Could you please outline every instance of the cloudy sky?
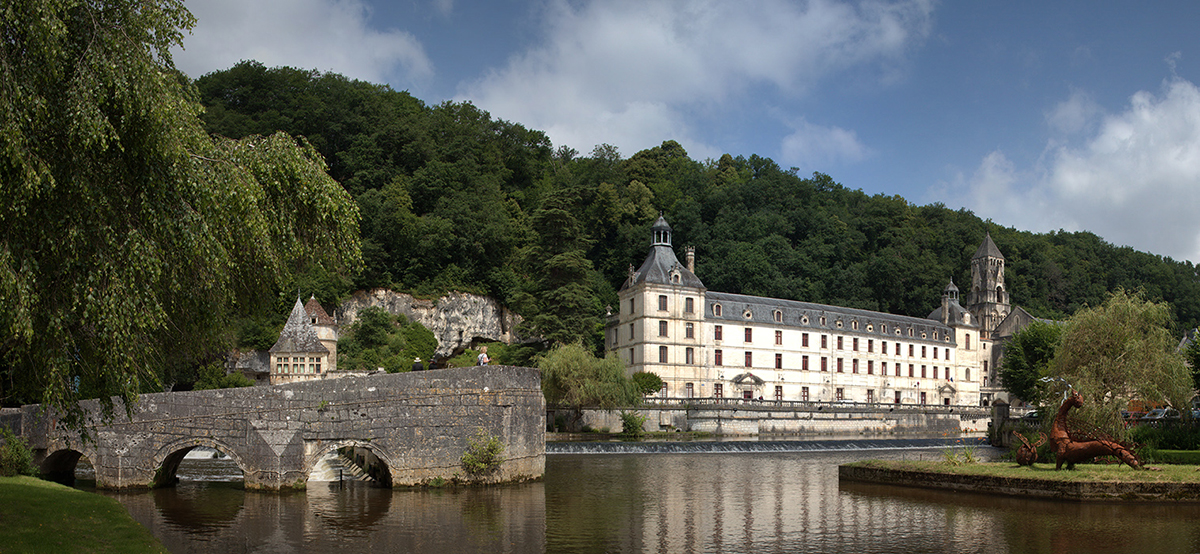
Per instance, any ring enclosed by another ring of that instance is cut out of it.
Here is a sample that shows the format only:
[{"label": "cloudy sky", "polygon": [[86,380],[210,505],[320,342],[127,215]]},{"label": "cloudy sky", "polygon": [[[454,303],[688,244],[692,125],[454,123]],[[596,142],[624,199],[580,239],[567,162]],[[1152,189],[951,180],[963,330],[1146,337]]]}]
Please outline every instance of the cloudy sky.
[{"label": "cloudy sky", "polygon": [[429,104],[466,99],[496,116],[547,132],[553,142],[588,154],[596,144],[614,144],[625,157],[668,140],[680,141],[694,159],[759,154],[806,175],[818,171],[870,194],[900,195],[915,203],[964,207],[1000,225],[1035,231],[1089,230],[1116,244],[1200,263],[1200,51],[1200,2],[1005,1],[1001,2],[874,1],[536,0],[185,0],[198,22],[176,57],[177,65],[194,78],[245,60],[337,73],[407,91]]}]

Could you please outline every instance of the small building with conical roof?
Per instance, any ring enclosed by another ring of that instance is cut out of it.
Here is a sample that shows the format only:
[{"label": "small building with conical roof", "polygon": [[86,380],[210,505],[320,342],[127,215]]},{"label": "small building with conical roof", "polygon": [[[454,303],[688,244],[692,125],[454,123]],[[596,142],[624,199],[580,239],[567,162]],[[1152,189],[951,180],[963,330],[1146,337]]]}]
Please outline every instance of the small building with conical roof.
[{"label": "small building with conical roof", "polygon": [[[317,331],[315,320],[305,309],[305,305],[297,298],[289,317],[283,328],[277,341],[269,350],[270,362],[270,385],[324,378],[331,366],[331,351],[323,342]],[[324,318],[329,319],[327,313]]]}]

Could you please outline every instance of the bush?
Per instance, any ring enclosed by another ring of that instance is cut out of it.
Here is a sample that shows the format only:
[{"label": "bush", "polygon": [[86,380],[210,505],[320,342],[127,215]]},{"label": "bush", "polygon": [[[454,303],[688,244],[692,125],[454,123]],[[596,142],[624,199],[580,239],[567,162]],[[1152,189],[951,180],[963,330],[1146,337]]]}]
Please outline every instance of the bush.
[{"label": "bush", "polygon": [[661,390],[664,382],[658,375],[650,372],[639,371],[633,374],[631,378],[642,396],[655,393]]},{"label": "bush", "polygon": [[636,412],[621,411],[619,414],[622,421],[622,430],[620,434],[633,437],[639,437],[643,435],[644,431],[643,427],[648,418]]},{"label": "bush", "polygon": [[460,459],[460,464],[464,471],[470,475],[481,476],[494,472],[504,460],[503,455],[504,445],[497,437],[488,433],[481,427],[468,441],[468,447]]},{"label": "bush", "polygon": [[1156,450],[1195,450],[1200,449],[1200,427],[1179,423],[1168,423],[1160,426],[1140,425],[1133,428],[1130,433],[1131,439],[1135,442]]},{"label": "bush", "polygon": [[4,441],[0,448],[0,475],[8,477],[19,475],[36,475],[36,470],[32,462],[32,454],[25,440],[15,435],[9,428],[0,426],[0,441]]}]

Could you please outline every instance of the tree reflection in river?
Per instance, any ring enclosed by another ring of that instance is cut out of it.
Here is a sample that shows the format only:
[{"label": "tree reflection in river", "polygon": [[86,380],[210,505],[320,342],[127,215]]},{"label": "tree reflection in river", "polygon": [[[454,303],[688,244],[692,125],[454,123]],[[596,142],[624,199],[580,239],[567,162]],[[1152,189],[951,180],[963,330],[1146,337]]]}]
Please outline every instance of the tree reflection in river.
[{"label": "tree reflection in river", "polygon": [[1024,553],[1164,551],[1200,551],[1200,506],[1080,504],[837,482],[837,464],[864,458],[939,458],[939,449],[913,450],[712,454],[608,455],[548,455],[544,482],[482,489],[386,490],[359,483],[310,483],[307,492],[290,494],[246,493],[227,484],[189,483],[150,493],[116,493],[135,518],[151,529],[172,552],[463,552],[822,552],[893,552]]}]

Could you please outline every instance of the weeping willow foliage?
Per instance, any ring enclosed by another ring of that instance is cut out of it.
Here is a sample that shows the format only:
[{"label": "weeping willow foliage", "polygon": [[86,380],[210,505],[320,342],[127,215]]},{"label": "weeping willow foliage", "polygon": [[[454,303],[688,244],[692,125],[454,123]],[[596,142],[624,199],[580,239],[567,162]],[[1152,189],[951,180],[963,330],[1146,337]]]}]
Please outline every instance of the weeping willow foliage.
[{"label": "weeping willow foliage", "polygon": [[226,345],[231,310],[252,308],[276,298],[278,286],[300,265],[350,272],[360,264],[357,205],[327,174],[321,156],[307,143],[282,134],[238,140],[211,137],[204,131],[194,88],[173,66],[169,50],[195,21],[180,1],[23,0],[0,7],[0,179],[4,200],[0,205],[0,370],[0,397],[7,402],[37,400],[75,413],[75,399],[118,396],[128,405],[139,390],[154,390],[166,359],[204,359]]},{"label": "weeping willow foliage", "polygon": [[556,346],[538,359],[537,366],[542,372],[542,389],[548,405],[573,408],[577,410],[586,407],[612,409],[634,405],[640,396],[636,386],[625,374],[624,365],[619,356],[613,355],[598,359],[579,343]]},{"label": "weeping willow foliage", "polygon": [[1168,304],[1146,301],[1141,294],[1118,290],[1110,295],[1102,306],[1080,310],[1068,321],[1060,345],[1050,366],[1050,372],[1057,380],[1060,394],[1068,383],[1082,394],[1084,401],[1076,416],[1118,438],[1126,436],[1120,413],[1134,399],[1151,404],[1166,404],[1185,411],[1192,393],[1192,379],[1182,354],[1176,350],[1177,340],[1170,334],[1171,314]]}]

